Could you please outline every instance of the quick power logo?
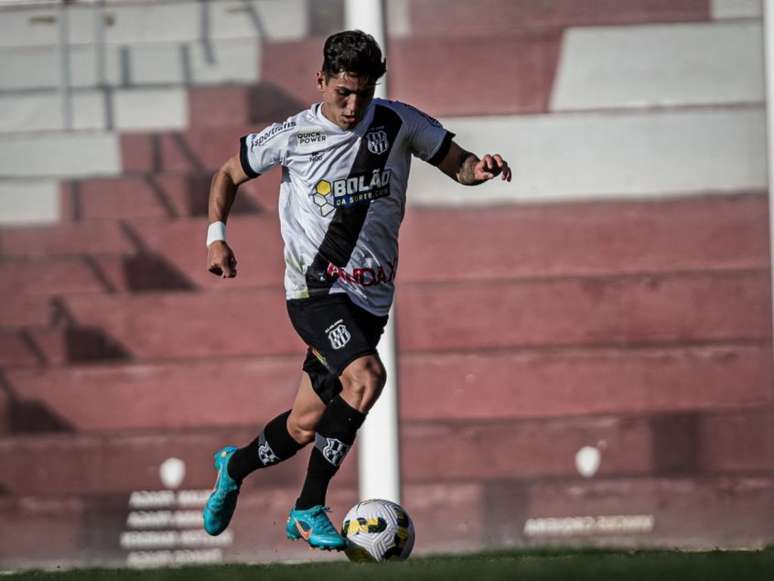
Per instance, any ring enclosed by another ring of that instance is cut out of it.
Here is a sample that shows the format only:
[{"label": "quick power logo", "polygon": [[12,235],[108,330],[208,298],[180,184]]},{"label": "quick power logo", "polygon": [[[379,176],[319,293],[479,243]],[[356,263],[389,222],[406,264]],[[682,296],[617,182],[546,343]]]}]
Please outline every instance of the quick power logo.
[{"label": "quick power logo", "polygon": [[312,126],[301,129],[300,128],[296,134],[296,139],[299,146],[310,146],[321,145],[325,143],[328,137],[321,127]]},{"label": "quick power logo", "polygon": [[311,195],[313,201],[323,216],[327,216],[337,208],[346,207],[367,202],[390,195],[391,169],[375,169],[369,174],[362,174],[331,181],[324,179],[317,182]]}]

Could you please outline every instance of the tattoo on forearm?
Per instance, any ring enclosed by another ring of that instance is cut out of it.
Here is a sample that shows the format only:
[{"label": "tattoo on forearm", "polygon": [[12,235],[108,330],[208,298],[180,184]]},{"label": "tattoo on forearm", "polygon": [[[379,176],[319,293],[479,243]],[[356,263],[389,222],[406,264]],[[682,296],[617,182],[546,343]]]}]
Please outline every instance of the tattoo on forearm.
[{"label": "tattoo on forearm", "polygon": [[479,180],[475,179],[474,169],[476,164],[479,162],[479,158],[471,152],[463,151],[461,155],[457,177],[458,182],[464,185],[474,185],[482,182]]}]

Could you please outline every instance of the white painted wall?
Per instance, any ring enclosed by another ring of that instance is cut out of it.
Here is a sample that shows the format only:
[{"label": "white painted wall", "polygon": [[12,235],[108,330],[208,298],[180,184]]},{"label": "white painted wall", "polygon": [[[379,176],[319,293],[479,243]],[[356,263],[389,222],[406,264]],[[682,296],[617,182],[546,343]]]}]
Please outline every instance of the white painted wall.
[{"label": "white painted wall", "polygon": [[0,225],[15,225],[31,223],[49,223],[58,221],[60,216],[58,185],[56,180],[0,180]]},{"label": "white painted wall", "polygon": [[740,109],[640,112],[556,114],[550,115],[444,119],[445,126],[457,134],[456,142],[478,154],[499,152],[514,167],[513,181],[509,184],[498,181],[476,188],[467,188],[454,183],[427,164],[415,160],[409,187],[409,204],[512,203],[522,201],[642,197],[655,195],[703,193],[707,191],[729,191],[762,190],[767,187],[765,114],[762,107]]},{"label": "white painted wall", "polygon": [[[8,94],[0,95],[0,133],[46,131],[64,129],[60,96],[54,91],[22,95]],[[73,93],[73,128],[78,130],[101,128],[104,118],[104,100],[98,92]]]},{"label": "white painted wall", "polygon": [[[187,91],[181,87],[171,88],[144,88],[121,90],[116,91],[112,96],[115,114],[114,128],[118,130],[161,129],[183,129],[187,127],[188,121],[188,98]],[[100,129],[107,128],[101,124]]]},{"label": "white painted wall", "polygon": [[[184,129],[188,121],[188,101],[186,91],[182,87],[161,88],[120,89],[106,93],[95,90],[76,91],[72,94],[74,118],[73,130],[107,130],[106,103],[113,104],[110,108],[113,112],[113,128],[123,130],[156,129]],[[22,94],[11,93],[0,96],[0,133],[52,131],[64,129],[60,96],[55,90]]]},{"label": "white painted wall", "polygon": [[48,177],[71,177],[97,175],[117,175],[120,171],[120,150],[118,137],[115,133],[93,132],[76,132],[66,133],[55,132],[40,134],[17,134],[0,136],[0,178]]},{"label": "white painted wall", "polygon": [[762,0],[711,0],[711,15],[713,19],[755,18],[761,19],[762,15]]},{"label": "white painted wall", "polygon": [[734,21],[730,22],[614,27],[596,27],[569,29],[565,35],[551,103],[552,111],[634,107],[701,105],[728,103],[761,103],[764,99],[762,26],[760,22]]},{"label": "white painted wall", "polygon": [[[255,38],[216,41],[206,44],[197,42],[185,44],[145,44],[128,47],[109,46],[105,53],[105,76],[104,83],[110,86],[132,86],[152,84],[182,84],[253,83],[258,81],[259,43]],[[60,61],[56,49],[49,47],[35,47],[15,50],[9,49],[0,49],[0,91],[40,89],[54,89],[60,85]],[[92,88],[99,85],[96,50],[93,46],[77,46],[72,48],[70,55],[72,76],[70,86],[78,88]]]},{"label": "white painted wall", "polygon": [[[291,40],[303,38],[308,34],[308,0],[220,0],[207,2],[173,2],[152,4],[145,2],[114,4],[104,9],[105,41],[112,44],[171,43],[195,41],[207,38],[219,40],[262,37],[273,40]],[[42,8],[27,7],[23,9],[3,10],[0,14],[0,47],[56,45],[58,36],[57,8],[51,6]],[[71,42],[75,44],[86,44],[95,42],[95,11],[89,6],[76,6],[69,9],[68,14]]]}]

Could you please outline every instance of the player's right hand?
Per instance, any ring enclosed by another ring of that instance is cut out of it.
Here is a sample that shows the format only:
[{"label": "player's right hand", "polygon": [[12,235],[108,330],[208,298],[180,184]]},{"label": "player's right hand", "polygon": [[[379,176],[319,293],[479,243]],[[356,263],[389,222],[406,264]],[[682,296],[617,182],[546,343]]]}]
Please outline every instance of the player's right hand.
[{"label": "player's right hand", "polygon": [[223,278],[234,278],[237,274],[237,261],[233,252],[225,241],[215,241],[208,247],[208,271],[214,275]]}]

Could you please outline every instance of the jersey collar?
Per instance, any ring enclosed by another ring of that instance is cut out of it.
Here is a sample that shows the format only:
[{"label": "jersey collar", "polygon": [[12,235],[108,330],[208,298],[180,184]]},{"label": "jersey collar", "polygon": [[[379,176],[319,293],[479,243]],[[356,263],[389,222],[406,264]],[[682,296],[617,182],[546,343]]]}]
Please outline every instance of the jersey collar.
[{"label": "jersey collar", "polygon": [[316,103],[313,107],[314,114],[317,120],[324,124],[327,129],[343,134],[348,133],[354,133],[362,138],[373,119],[375,103],[376,99],[372,99],[362,119],[355,127],[350,130],[344,130],[327,118],[322,111],[322,102]]}]

